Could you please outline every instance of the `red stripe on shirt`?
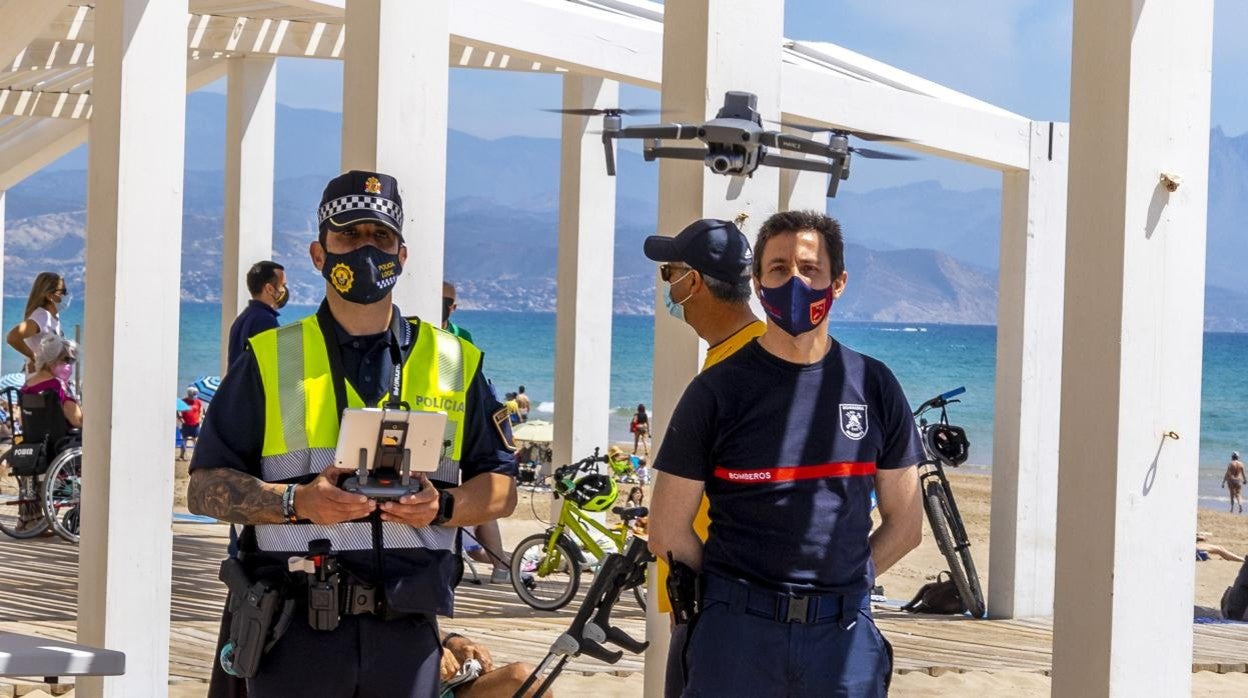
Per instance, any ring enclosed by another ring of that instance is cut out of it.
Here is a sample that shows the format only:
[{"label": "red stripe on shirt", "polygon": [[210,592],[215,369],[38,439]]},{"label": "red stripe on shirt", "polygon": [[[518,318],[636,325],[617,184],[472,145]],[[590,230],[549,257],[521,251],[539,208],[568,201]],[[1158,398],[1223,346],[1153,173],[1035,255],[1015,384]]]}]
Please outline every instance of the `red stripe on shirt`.
[{"label": "red stripe on shirt", "polygon": [[715,467],[713,474],[716,478],[741,483],[769,483],[833,477],[848,477],[874,475],[877,471],[875,462],[836,462],[832,463],[817,464],[789,467],[746,470],[729,469],[722,466]]}]

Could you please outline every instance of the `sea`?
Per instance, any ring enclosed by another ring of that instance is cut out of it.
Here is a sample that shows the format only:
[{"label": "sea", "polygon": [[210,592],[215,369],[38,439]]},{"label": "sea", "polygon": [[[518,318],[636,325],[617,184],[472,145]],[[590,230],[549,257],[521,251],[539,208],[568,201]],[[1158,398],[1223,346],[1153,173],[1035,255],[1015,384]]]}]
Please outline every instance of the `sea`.
[{"label": "sea", "polygon": [[[965,428],[971,443],[971,463],[983,471],[992,468],[996,327],[932,324],[832,323],[829,331],[846,346],[884,361],[895,373],[913,406],[959,385],[967,388],[961,403],[949,407],[950,419]],[[1248,450],[1248,372],[1242,364],[1248,357],[1248,334],[1205,333],[1199,471],[1201,507],[1218,508],[1226,507],[1225,491],[1218,486],[1232,450]],[[533,419],[553,418],[555,314],[457,310],[454,320],[470,330],[485,356],[484,369],[500,395],[523,384],[534,406]],[[631,441],[627,423],[638,404],[651,405],[651,358],[653,350],[653,317],[618,315],[613,318],[609,437],[614,441]],[[219,373],[219,305],[182,302],[178,385],[186,386],[200,377]],[[83,306],[77,302],[62,313],[62,326],[68,337],[81,329]],[[9,297],[3,304],[3,328],[10,328],[22,314],[23,300]],[[5,374],[21,370],[21,357],[6,345],[2,355],[2,369]],[[291,322],[316,310],[310,306],[289,306],[282,311],[282,322]],[[83,364],[90,367],[90,347],[83,347]]]}]

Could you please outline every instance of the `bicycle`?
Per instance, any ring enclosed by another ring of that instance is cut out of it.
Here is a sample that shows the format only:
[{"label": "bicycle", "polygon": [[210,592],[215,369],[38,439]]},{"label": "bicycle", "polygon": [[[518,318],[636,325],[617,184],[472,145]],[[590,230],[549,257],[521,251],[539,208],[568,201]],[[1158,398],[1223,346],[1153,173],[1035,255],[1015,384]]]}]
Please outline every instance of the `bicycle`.
[{"label": "bicycle", "polygon": [[[14,437],[14,445],[0,457],[0,532],[16,539],[30,539],[40,536],[50,527],[57,535],[71,543],[78,543],[80,536],[81,470],[81,450],[72,437],[65,436],[60,405],[44,394],[20,396],[17,400],[12,399],[15,388],[5,391],[11,407],[20,403],[23,414],[24,433]],[[43,426],[47,424],[59,424],[60,432]],[[33,434],[47,434],[44,439],[34,439]],[[12,423],[13,408],[9,412]]]},{"label": "bicycle", "polygon": [[[920,465],[920,479],[924,508],[939,549],[949,565],[952,578],[965,608],[976,618],[984,617],[986,609],[981,586],[970,549],[970,543],[943,466],[957,467],[966,461],[969,455],[969,442],[963,429],[949,424],[946,409],[947,405],[961,401],[953,398],[966,392],[964,387],[959,387],[925,401],[913,414],[918,421],[926,458]],[[939,421],[929,424],[924,414],[933,409],[940,409]]]},{"label": "bicycle", "polygon": [[[518,544],[511,557],[511,572],[512,584],[521,600],[535,609],[550,611],[557,610],[568,604],[577,594],[583,569],[592,571],[591,561],[584,555],[587,550],[600,563],[608,554],[588,530],[593,529],[607,537],[615,546],[614,552],[623,553],[633,535],[625,523],[609,527],[589,517],[586,512],[603,512],[618,499],[618,487],[609,476],[599,474],[595,466],[608,460],[596,448],[593,455],[554,470],[552,492],[563,500],[557,521],[544,533],[531,535]],[[612,511],[624,519],[645,515],[649,512],[643,507],[630,509],[615,507]],[[645,584],[633,588],[634,596],[641,607],[645,608]],[[588,473],[583,477],[573,479],[581,472]]]}]

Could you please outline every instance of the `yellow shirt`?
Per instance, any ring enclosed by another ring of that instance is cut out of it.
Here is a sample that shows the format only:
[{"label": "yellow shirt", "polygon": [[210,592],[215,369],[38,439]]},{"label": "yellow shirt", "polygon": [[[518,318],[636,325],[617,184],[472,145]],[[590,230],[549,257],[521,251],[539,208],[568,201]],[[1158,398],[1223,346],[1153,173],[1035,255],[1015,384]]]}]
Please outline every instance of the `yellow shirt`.
[{"label": "yellow shirt", "polygon": [[[720,362],[765,332],[766,324],[760,320],[755,320],[708,350],[701,370],[703,371]],[[658,611],[669,614],[672,610],[666,587],[668,565],[666,560],[659,560],[657,567],[658,593]],[[709,499],[704,495],[693,523],[694,530],[702,541],[706,541],[709,535]]]}]

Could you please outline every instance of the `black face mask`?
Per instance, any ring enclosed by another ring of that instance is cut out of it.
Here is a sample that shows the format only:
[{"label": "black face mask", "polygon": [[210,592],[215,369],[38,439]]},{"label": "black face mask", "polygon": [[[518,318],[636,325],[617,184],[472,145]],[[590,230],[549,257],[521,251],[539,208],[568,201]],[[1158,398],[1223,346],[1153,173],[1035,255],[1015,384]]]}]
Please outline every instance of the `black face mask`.
[{"label": "black face mask", "polygon": [[287,286],[283,286],[280,290],[280,292],[275,298],[274,304],[275,308],[279,310],[286,306],[289,300],[289,292]]},{"label": "black face mask", "polygon": [[392,290],[401,273],[402,269],[398,254],[387,253],[371,245],[366,245],[347,253],[337,254],[326,252],[322,272],[323,276],[343,299],[349,302],[366,305],[380,301]]}]

